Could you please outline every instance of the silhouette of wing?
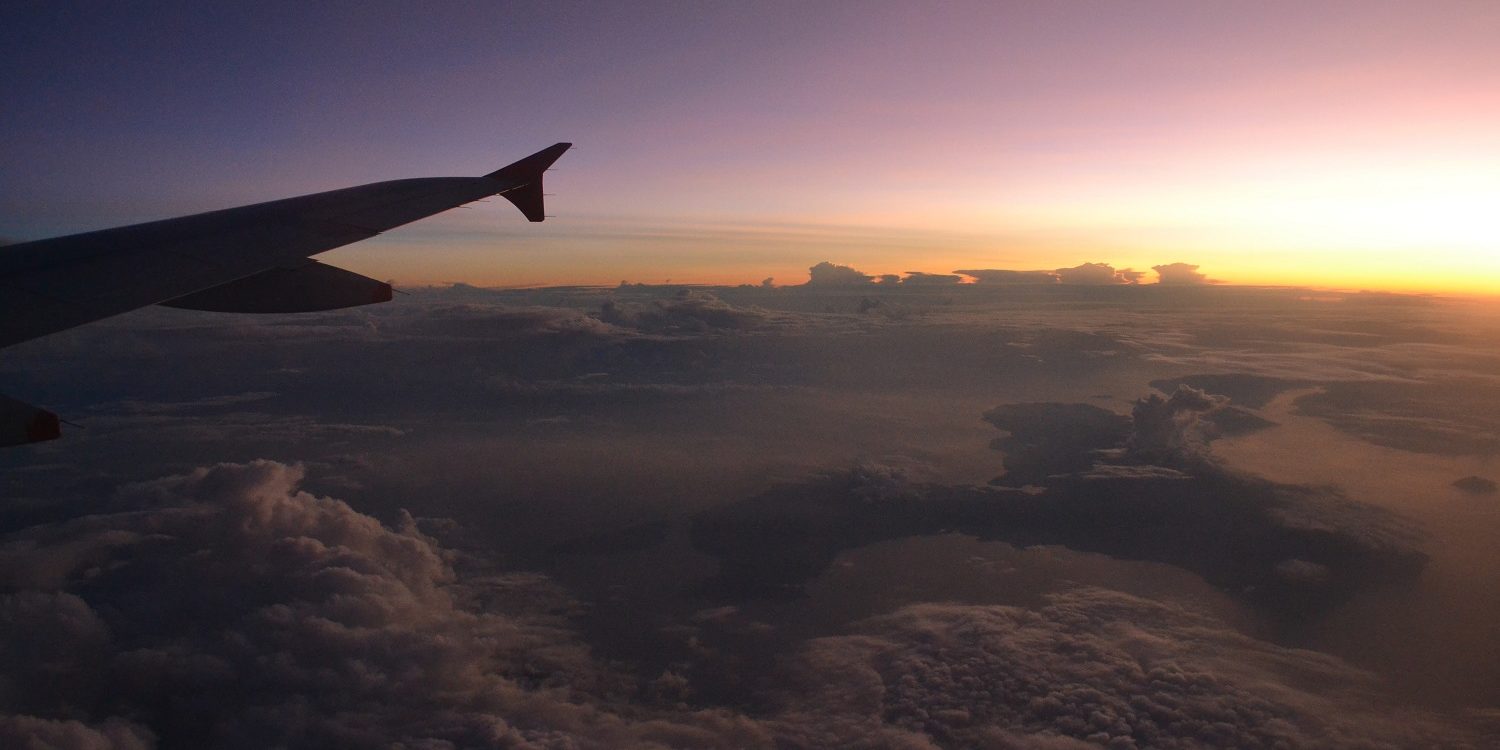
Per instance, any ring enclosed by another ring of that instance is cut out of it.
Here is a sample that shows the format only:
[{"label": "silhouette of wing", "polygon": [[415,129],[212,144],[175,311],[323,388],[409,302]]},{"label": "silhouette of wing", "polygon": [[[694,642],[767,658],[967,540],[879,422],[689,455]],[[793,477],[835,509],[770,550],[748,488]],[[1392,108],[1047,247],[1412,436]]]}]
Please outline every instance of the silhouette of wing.
[{"label": "silhouette of wing", "polygon": [[[572,144],[558,143],[484,176],[405,179],[365,185],[183,217],[0,247],[0,348],[154,304],[229,312],[294,312],[330,309],[390,300],[392,291],[387,284],[310,260],[310,256],[372,237],[382,232],[488,196],[504,195],[532,222],[544,221],[542,175]],[[12,399],[0,405],[0,446],[11,435],[55,435],[55,429],[38,429],[33,408]]]}]

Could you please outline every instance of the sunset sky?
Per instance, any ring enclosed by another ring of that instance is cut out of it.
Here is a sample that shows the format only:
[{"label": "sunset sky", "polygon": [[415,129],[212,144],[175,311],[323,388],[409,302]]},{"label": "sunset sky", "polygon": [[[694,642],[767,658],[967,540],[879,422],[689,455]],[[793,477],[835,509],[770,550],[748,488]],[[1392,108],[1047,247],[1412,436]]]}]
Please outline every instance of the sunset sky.
[{"label": "sunset sky", "polygon": [[1137,268],[1186,261],[1227,282],[1500,294],[1500,4],[1489,2],[1034,3],[866,3],[446,4],[420,8],[403,3],[287,4],[229,9],[192,4],[149,14],[126,4],[77,11],[42,3],[7,4],[0,23],[0,238],[31,239],[402,177],[482,173],[559,140],[577,143],[549,176],[552,221],[531,226],[502,201],[459,210],[324,257],[353,270],[410,285],[452,281],[496,285],[644,282],[801,283],[812,263],[828,259],[874,273],[982,268],[1049,269],[1096,261]]},{"label": "sunset sky", "polygon": [[[1134,0],[541,2],[368,0],[3,0],[0,4],[0,542],[0,748],[517,748],[1500,748],[1500,0]],[[80,238],[45,239],[392,180],[464,175]],[[527,189],[558,143],[573,143],[546,175],[547,221],[533,224],[493,190]],[[301,264],[305,254],[485,194],[491,197],[316,256],[366,278]]]}]

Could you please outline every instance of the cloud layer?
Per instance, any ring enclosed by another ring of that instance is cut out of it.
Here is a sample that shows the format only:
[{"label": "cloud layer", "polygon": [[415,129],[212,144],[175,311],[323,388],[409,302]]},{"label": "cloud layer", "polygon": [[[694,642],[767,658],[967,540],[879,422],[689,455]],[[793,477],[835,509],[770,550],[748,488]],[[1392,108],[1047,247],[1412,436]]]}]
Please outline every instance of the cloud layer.
[{"label": "cloud layer", "polygon": [[[1207,446],[1219,430],[1212,418],[1223,413],[1229,400],[1183,385],[1169,398],[1153,395],[1137,400],[1130,418],[1089,404],[1035,403],[1005,405],[986,412],[985,419],[1007,433],[993,444],[1005,454],[1005,473],[988,487],[918,483],[901,470],[873,464],[775,488],[757,497],[703,513],[694,521],[693,538],[697,548],[720,559],[720,571],[703,589],[712,596],[789,596],[831,564],[841,551],[884,540],[951,531],[1022,545],[1054,544],[1129,559],[1167,563],[1193,571],[1213,585],[1255,604],[1277,619],[1298,623],[1321,613],[1355,593],[1414,579],[1427,562],[1408,523],[1389,511],[1347,499],[1337,489],[1280,484],[1226,470],[1210,454]],[[1324,571],[1315,577],[1297,574],[1312,569]]]},{"label": "cloud layer", "polygon": [[[739,708],[692,707],[693,683],[676,670],[646,681],[616,671],[593,657],[568,624],[578,604],[543,575],[509,572],[439,544],[408,514],[389,527],[339,501],[300,491],[301,468],[259,461],[215,466],[128,487],[114,500],[121,510],[8,534],[0,546],[0,739],[19,746],[94,748],[326,746],[439,748],[858,747],[1076,746],[1080,742],[1118,747],[1293,746],[1340,741],[1406,743],[1416,738],[1448,744],[1475,740],[1437,716],[1383,708],[1379,682],[1332,657],[1258,642],[1207,616],[1108,590],[1082,589],[1051,596],[1040,609],[952,604],[918,604],[857,624],[848,635],[816,639],[786,656],[760,696]],[[867,509],[912,502],[897,472],[873,470],[855,489]],[[699,613],[704,623],[734,617],[734,607]]]},{"label": "cloud layer", "polygon": [[799,747],[928,747],[1146,748],[1407,747],[1425,745],[1473,746],[1482,740],[1429,715],[1381,705],[1377,680],[1331,657],[1257,642],[1201,614],[1107,590],[1081,589],[1051,596],[1041,609],[943,604],[914,605],[858,624],[853,634],[812,641],[791,674],[800,689],[782,726]]},{"label": "cloud layer", "polygon": [[61,747],[148,747],[154,736],[173,746],[253,747],[292,746],[386,747],[395,742],[421,747],[668,746],[761,743],[764,736],[748,720],[720,712],[680,712],[670,721],[638,716],[628,720],[601,706],[629,684],[596,665],[559,618],[574,605],[558,588],[537,575],[485,572],[421,533],[409,515],[392,529],[336,500],[314,497],[297,489],[302,473],[297,467],[262,461],[218,466],[131,487],[118,501],[136,509],[13,533],[0,544],[5,595],[0,596],[0,709],[11,714],[0,723],[0,736],[51,737]]}]

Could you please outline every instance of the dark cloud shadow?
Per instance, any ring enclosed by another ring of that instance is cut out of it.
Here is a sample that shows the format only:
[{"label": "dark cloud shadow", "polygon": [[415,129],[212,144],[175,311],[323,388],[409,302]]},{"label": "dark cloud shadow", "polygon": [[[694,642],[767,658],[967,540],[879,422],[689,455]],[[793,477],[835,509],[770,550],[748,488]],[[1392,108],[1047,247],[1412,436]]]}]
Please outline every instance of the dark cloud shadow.
[{"label": "dark cloud shadow", "polygon": [[842,551],[881,540],[951,531],[1022,546],[1055,545],[1127,559],[1168,563],[1195,572],[1210,583],[1289,622],[1304,620],[1363,589],[1412,580],[1423,568],[1426,556],[1414,548],[1415,535],[1396,515],[1349,500],[1335,489],[1280,484],[1224,470],[1206,452],[1214,424],[1200,417],[1224,407],[1223,402],[1184,385],[1169,399],[1153,396],[1137,401],[1132,418],[1080,403],[1004,405],[985,414],[985,419],[1010,433],[994,445],[1006,453],[1006,473],[991,488],[910,482],[900,469],[875,465],[829,474],[704,513],[693,521],[693,544],[720,560],[720,571],[702,590],[712,596],[793,596]]}]

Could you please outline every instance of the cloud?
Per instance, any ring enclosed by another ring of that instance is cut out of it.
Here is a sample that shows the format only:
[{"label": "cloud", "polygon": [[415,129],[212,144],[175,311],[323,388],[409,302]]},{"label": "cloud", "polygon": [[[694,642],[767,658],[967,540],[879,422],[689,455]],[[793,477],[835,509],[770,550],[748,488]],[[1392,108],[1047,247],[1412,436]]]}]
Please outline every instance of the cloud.
[{"label": "cloud", "polygon": [[[1003,405],[985,413],[985,420],[1006,432],[993,445],[1005,454],[1005,474],[987,487],[918,483],[890,471],[831,472],[698,515],[691,530],[695,547],[720,559],[720,570],[702,588],[710,596],[796,596],[802,584],[829,566],[841,551],[885,540],[949,532],[1026,546],[1056,544],[1075,550],[1179,566],[1280,619],[1302,621],[1359,592],[1414,577],[1427,563],[1409,523],[1391,512],[1347,499],[1336,489],[1281,484],[1224,470],[1206,450],[1217,428],[1210,420],[1228,400],[1182,385],[1169,399],[1154,395],[1138,400],[1130,417],[1087,404],[1037,403]],[[1330,572],[1317,579],[1284,575],[1288,559],[1321,566]]]},{"label": "cloud", "polygon": [[1056,269],[1055,273],[1061,284],[1101,285],[1124,284],[1136,284],[1143,274],[1130,269],[1118,270],[1106,263],[1084,263],[1076,267]]},{"label": "cloud", "polygon": [[1154,266],[1152,268],[1158,275],[1159,283],[1171,285],[1192,285],[1213,283],[1203,274],[1198,271],[1200,266],[1181,262]]},{"label": "cloud", "polygon": [[823,261],[809,268],[810,277],[807,285],[835,285],[842,286],[871,284],[873,277],[849,266],[839,265],[827,261]]},{"label": "cloud", "polygon": [[1470,475],[1454,481],[1452,486],[1470,494],[1479,495],[1486,495],[1495,494],[1500,488],[1494,480],[1474,475]]},{"label": "cloud", "polygon": [[1333,657],[1257,641],[1204,614],[1112,591],[1084,588],[1048,596],[1039,609],[933,603],[913,605],[857,624],[850,634],[812,640],[789,669],[783,702],[789,707],[778,727],[796,746],[1142,748],[1465,745],[1484,741],[1438,714],[1385,708],[1376,698],[1384,687],[1371,675]]},{"label": "cloud", "polygon": [[1033,270],[981,269],[959,270],[953,273],[973,278],[977,284],[1049,284],[1096,285],[1137,284],[1145,273],[1130,269],[1116,270],[1112,265],[1105,263],[1084,263],[1074,267],[1051,270]]},{"label": "cloud", "polygon": [[1180,385],[1166,400],[1155,394],[1137,400],[1132,410],[1132,430],[1126,442],[1126,449],[1131,456],[1144,462],[1174,465],[1192,464],[1206,459],[1207,445],[1213,436],[1210,425],[1203,417],[1226,407],[1229,398],[1211,395],[1187,385]]},{"label": "cloud", "polygon": [[970,277],[978,284],[1055,284],[1059,282],[1059,276],[1054,271],[1027,271],[996,269],[972,269],[970,270],[957,270],[953,273]]},{"label": "cloud", "polygon": [[960,284],[963,280],[961,276],[953,274],[937,274],[914,271],[907,271],[905,278],[900,282],[904,285],[931,286],[946,286]]},{"label": "cloud", "polygon": [[[1207,616],[1113,592],[1088,589],[1052,596],[1038,608],[930,604],[912,606],[856,624],[849,635],[813,640],[790,657],[752,715],[730,708],[695,708],[691,702],[711,666],[735,667],[734,655],[705,653],[648,677],[622,674],[594,657],[568,623],[581,607],[545,575],[499,571],[490,560],[446,547],[431,535],[443,526],[401,514],[388,526],[340,501],[303,492],[301,468],[260,461],[213,466],[126,486],[111,504],[120,509],[0,536],[0,738],[6,745],[141,750],[155,746],[524,747],[642,747],[978,746],[1081,747],[1077,741],[1146,746],[1318,744],[1330,737],[1469,740],[1428,713],[1376,711],[1378,683],[1333,658],[1254,641]],[[1025,522],[1027,511],[1002,504],[1020,493],[970,488],[951,492],[913,482],[920,464],[867,464],[785,504],[763,499],[730,510],[825,539],[836,529],[911,533],[918,518],[946,527],[972,525],[976,514],[999,510],[994,529]],[[739,607],[699,606],[691,625],[733,640],[771,637],[774,626],[746,618]],[[1296,554],[1275,566],[1276,574],[1306,588],[1340,576],[1345,566]],[[654,544],[663,529],[645,526],[618,538],[587,539],[582,546]],[[734,529],[747,545],[769,541],[744,525]],[[854,515],[813,498],[841,495]],[[1276,547],[1285,541],[1254,528],[1257,544]],[[1215,534],[1215,545],[1237,547],[1233,539]],[[1036,508],[1067,500],[1042,496]]]},{"label": "cloud", "polygon": [[483,562],[441,547],[407,514],[392,528],[339,502],[298,491],[303,472],[294,466],[259,460],[249,464],[223,464],[128,487],[118,502],[136,510],[90,516],[10,534],[0,541],[0,644],[0,736],[19,736],[77,747],[148,747],[153,734],[172,746],[258,747],[303,746],[655,746],[768,744],[752,721],[721,711],[683,711],[669,717],[636,710],[629,720],[607,708],[610,695],[631,693],[628,681],[595,664],[561,617],[575,605],[544,576],[496,572]]},{"label": "cloud", "polygon": [[1130,464],[1126,465],[1097,463],[1079,475],[1086,480],[1145,480],[1164,479],[1185,480],[1192,479],[1191,475],[1179,470],[1167,467],[1148,464]]},{"label": "cloud", "polygon": [[457,303],[442,301],[414,306],[391,321],[384,321],[384,339],[414,339],[489,338],[512,339],[553,334],[608,336],[619,334],[618,330],[607,323],[582,311],[569,308],[499,304],[489,299],[494,293],[488,293],[481,301]]},{"label": "cloud", "polygon": [[1006,482],[1011,485],[1042,484],[1051,476],[1087,471],[1096,461],[1095,452],[1116,447],[1130,435],[1131,418],[1088,404],[1041,403],[1003,404],[984,413],[983,419],[1008,434],[993,441],[991,446],[1005,454]]},{"label": "cloud", "polygon": [[1375,444],[1414,452],[1455,456],[1469,455],[1490,456],[1500,454],[1500,391],[1488,378],[1468,377],[1433,378],[1426,382],[1400,381],[1337,382],[1325,384],[1320,391],[1296,398],[1295,405],[1298,413],[1323,419],[1338,429]]},{"label": "cloud", "polygon": [[156,746],[156,737],[150,730],[121,718],[111,718],[93,726],[76,720],[52,720],[23,715],[0,716],[0,745],[12,748],[26,748],[30,750],[150,750]]},{"label": "cloud", "polygon": [[[1225,592],[1254,604],[1277,619],[1301,622],[1356,593],[1412,578],[1422,570],[1426,557],[1412,548],[1410,531],[1390,514],[1327,491],[1279,485],[1220,474],[1193,474],[1163,466],[1103,464],[1032,489],[922,485],[862,474],[833,473],[802,484],[787,485],[695,518],[692,530],[694,547],[719,559],[720,570],[701,587],[709,597],[797,597],[804,583],[827,568],[842,551],[886,540],[950,532],[1025,546],[1053,544],[1123,559],[1162,562],[1189,570]],[[1321,581],[1288,580],[1277,568],[1290,559],[1325,566],[1331,573]]]},{"label": "cloud", "polygon": [[1278,395],[1286,391],[1309,386],[1312,381],[1265,376],[1248,373],[1217,373],[1191,375],[1182,377],[1150,381],[1151,386],[1166,393],[1172,393],[1181,385],[1187,385],[1206,392],[1227,397],[1235,404],[1255,409],[1262,408]]},{"label": "cloud", "polygon": [[766,322],[769,316],[763,311],[740,308],[724,302],[707,290],[682,289],[670,298],[637,303],[608,300],[603,304],[599,318],[612,325],[657,333],[702,333],[716,331],[738,331],[756,329]]},{"label": "cloud", "polygon": [[1090,404],[1044,403],[1004,404],[985,413],[984,420],[1009,433],[991,444],[1005,454],[1006,485],[1045,484],[1049,478],[1092,470],[1093,478],[1141,473],[1138,469],[1100,468],[1100,461],[1124,461],[1149,467],[1148,473],[1162,467],[1188,468],[1209,461],[1207,445],[1222,434],[1242,434],[1270,427],[1270,422],[1249,411],[1228,406],[1230,400],[1181,383],[1168,399],[1152,394],[1135,401],[1129,418]]},{"label": "cloud", "polygon": [[[1233,401],[1218,410],[1176,412],[1162,404],[1154,445],[1202,447],[1242,407],[1263,406],[1288,386],[1367,378],[1437,381],[1439,371],[1495,372],[1483,341],[1422,338],[1445,330],[1425,307],[1386,312],[1337,302],[1299,302],[1293,293],[1217,288],[1140,308],[1107,302],[1149,290],[1059,285],[1050,283],[1009,287],[631,288],[418,292],[381,308],[322,316],[309,325],[150,315],[92,329],[66,357],[6,358],[5,378],[55,402],[74,398],[89,428],[0,468],[7,529],[78,513],[76,504],[49,515],[25,509],[88,496],[102,526],[60,524],[3,538],[32,546],[0,561],[0,573],[25,567],[29,588],[4,590],[16,621],[0,674],[19,675],[1,706],[21,733],[143,731],[171,741],[202,734],[152,719],[146,689],[127,680],[132,658],[156,660],[154,683],[226,708],[220,716],[291,710],[270,695],[277,684],[253,685],[245,703],[224,702],[220,663],[240,671],[254,653],[342,678],[343,672],[272,639],[251,616],[265,605],[307,606],[292,573],[214,548],[182,517],[189,509],[244,520],[204,483],[107,495],[98,488],[230,457],[265,454],[322,462],[330,455],[367,455],[372,467],[339,471],[364,486],[355,507],[401,529],[395,507],[443,508],[502,558],[568,569],[580,597],[599,599],[586,631],[603,649],[631,641],[624,659],[676,659],[677,643],[654,636],[673,613],[728,604],[777,634],[763,661],[792,652],[801,605],[683,600],[678,591],[719,566],[719,595],[797,596],[806,577],[845,564],[849,548],[906,550],[913,534],[993,538],[1042,556],[1065,545],[1132,582],[1173,574],[1210,586],[1276,633],[1339,630],[1330,648],[1348,647],[1346,618],[1307,620],[1353,595],[1361,611],[1405,612],[1421,558],[1396,518],[1322,489],[1300,488],[1131,452],[1130,383],[1193,372],[1218,373],[1183,382]],[[440,697],[425,705],[360,687],[343,703],[299,682],[287,683],[319,727],[362,721],[382,740],[488,743],[481,734],[428,727],[448,715],[456,726],[500,716],[509,742],[637,745],[647,721],[700,739],[678,745],[721,745],[745,717],[675,708],[738,701],[765,676],[749,660],[689,658],[622,677],[591,655],[564,616],[578,606],[543,577],[497,572],[433,543],[454,577],[435,586],[452,600],[424,623],[395,612],[371,628],[417,644],[466,621],[534,633],[538,652],[573,655],[529,670],[504,653],[454,645],[506,698],[424,676],[404,684]],[[1425,425],[1481,423],[1495,413],[1477,380],[1465,388],[1351,393],[1337,411]],[[248,645],[242,653],[198,638],[171,611],[159,638],[135,615],[177,598],[206,607],[156,579],[209,589],[221,583],[174,560],[190,556],[225,569],[229,590],[267,598],[203,622]],[[758,494],[778,477],[806,477],[807,467],[844,466],[851,452],[917,454],[939,469],[923,479],[884,464],[834,472]],[[1470,674],[1447,689],[1483,695],[1484,660],[1459,656],[1426,672]],[[1053,407],[1013,408],[1007,436],[974,419],[984,406],[1026,399],[1058,401]],[[403,657],[372,635],[371,675],[401,674]],[[1425,488],[1459,497],[1447,481],[1484,466],[1473,461],[1424,475]],[[962,745],[922,731],[889,726],[891,742]],[[998,474],[1001,456],[982,449],[997,436],[1008,474],[994,487],[949,484]],[[1428,638],[1404,626],[1392,662],[1409,657]],[[717,506],[693,532],[693,552],[681,537],[681,515]],[[657,590],[595,592],[627,573]],[[1047,735],[990,727],[997,742],[1032,743]],[[409,737],[393,737],[405,714],[425,714]],[[88,701],[44,702],[46,685]],[[763,721],[744,730],[750,747],[770,732]],[[101,697],[108,679],[122,685],[118,704]],[[344,492],[313,468],[319,492]],[[361,659],[352,648],[328,647],[332,658]],[[51,647],[15,633],[55,633]],[[330,539],[322,531],[291,530],[285,536]],[[195,363],[192,382],[176,377],[184,361]],[[577,706],[544,721],[559,699]],[[508,540],[534,536],[525,552]]]}]

